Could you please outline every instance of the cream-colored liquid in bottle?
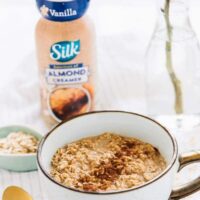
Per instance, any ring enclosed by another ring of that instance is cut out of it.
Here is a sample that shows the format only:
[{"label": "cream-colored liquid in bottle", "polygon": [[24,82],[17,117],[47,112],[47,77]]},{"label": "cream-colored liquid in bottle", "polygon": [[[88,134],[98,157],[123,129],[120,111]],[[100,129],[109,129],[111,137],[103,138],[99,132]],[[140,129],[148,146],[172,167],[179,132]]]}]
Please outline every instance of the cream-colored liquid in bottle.
[{"label": "cream-colored liquid in bottle", "polygon": [[94,109],[94,76],[96,69],[96,55],[94,29],[93,25],[90,19],[84,14],[88,6],[89,2],[88,0],[55,1],[43,0],[37,0],[37,4],[43,16],[38,22],[36,28],[36,45],[40,76],[41,98],[41,105],[42,113],[49,125],[52,125],[61,121],[70,119],[71,117],[91,111]]}]

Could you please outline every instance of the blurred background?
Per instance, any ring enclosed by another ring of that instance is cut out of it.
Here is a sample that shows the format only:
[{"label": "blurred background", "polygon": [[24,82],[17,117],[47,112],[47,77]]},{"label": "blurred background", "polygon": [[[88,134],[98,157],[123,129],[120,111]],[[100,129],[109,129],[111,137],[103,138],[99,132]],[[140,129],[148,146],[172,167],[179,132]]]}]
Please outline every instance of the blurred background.
[{"label": "blurred background", "polygon": [[[156,0],[108,0],[104,1],[96,0],[91,0],[91,5],[88,11],[96,26],[97,40],[99,76],[98,88],[97,109],[120,109],[138,112],[145,113],[144,86],[144,55],[155,26],[157,17],[157,12]],[[40,17],[40,15],[36,7],[34,0],[0,0],[0,25],[1,29],[0,36],[0,48],[1,62],[0,107],[1,111],[0,118],[1,123],[5,124],[13,122],[34,123],[41,127],[39,119],[39,94],[37,64],[36,62],[34,34],[35,26]],[[200,8],[200,1],[196,0],[190,0],[190,16],[193,27],[200,40],[199,10]],[[100,100],[104,95],[111,99]],[[12,111],[13,110],[17,111],[17,117]],[[114,81],[120,79],[123,81]]]},{"label": "blurred background", "polygon": [[[158,8],[157,4],[159,0],[92,0],[87,14],[91,17],[96,27],[97,43],[98,69],[98,73],[96,107],[97,110],[108,109],[118,109],[142,113],[146,114],[144,75],[145,71],[144,61],[145,53],[155,27],[158,16]],[[35,37],[34,33],[36,24],[41,17],[37,9],[35,0],[0,0],[0,49],[1,63],[0,100],[0,122],[2,126],[13,123],[20,124],[27,124],[35,127],[45,133],[48,130],[43,121],[40,115],[40,103],[38,73],[38,68],[36,60]],[[200,24],[199,20],[200,16],[200,0],[188,0],[190,7],[189,14],[193,28],[196,33],[200,42]]]},{"label": "blurred background", "polygon": [[[91,4],[88,13],[92,18],[95,24],[98,37],[104,36],[108,37],[112,35],[112,39],[119,37],[119,38],[128,34],[133,38],[129,45],[130,50],[133,56],[136,54],[142,56],[144,52],[153,31],[155,24],[157,15],[156,4],[156,0],[100,0],[91,0]],[[30,53],[35,51],[34,40],[34,31],[37,21],[40,17],[39,13],[36,8],[34,0],[0,0],[0,24],[1,28],[0,41],[0,52],[2,65],[1,69],[4,75],[1,78],[1,88],[11,78],[10,75],[20,62]],[[200,0],[189,0],[190,4],[190,16],[193,27],[196,32],[198,37],[200,37],[199,12],[200,6]],[[127,55],[123,54],[120,59],[124,60],[128,59],[131,66],[134,67],[135,63],[142,60],[135,60]]]}]

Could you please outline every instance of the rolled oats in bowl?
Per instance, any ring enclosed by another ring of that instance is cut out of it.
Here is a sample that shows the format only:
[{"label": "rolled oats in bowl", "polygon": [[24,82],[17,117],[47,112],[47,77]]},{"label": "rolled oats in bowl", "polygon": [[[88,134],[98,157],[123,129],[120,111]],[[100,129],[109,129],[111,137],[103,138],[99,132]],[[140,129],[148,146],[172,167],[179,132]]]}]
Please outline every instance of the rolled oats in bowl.
[{"label": "rolled oats in bowl", "polygon": [[58,149],[51,161],[51,169],[50,173],[53,179],[63,185],[79,190],[94,192],[104,192],[124,190],[142,185],[151,180],[160,174],[165,170],[166,166],[165,160],[160,153],[158,149],[149,144],[134,138],[126,137],[111,133],[104,133],[98,136],[82,139],[66,145],[63,147]]},{"label": "rolled oats in bowl", "polygon": [[13,154],[25,154],[36,153],[39,141],[38,140],[35,136],[25,133],[21,131],[16,131],[18,132],[11,132],[8,136],[4,138],[0,138],[0,153]]}]

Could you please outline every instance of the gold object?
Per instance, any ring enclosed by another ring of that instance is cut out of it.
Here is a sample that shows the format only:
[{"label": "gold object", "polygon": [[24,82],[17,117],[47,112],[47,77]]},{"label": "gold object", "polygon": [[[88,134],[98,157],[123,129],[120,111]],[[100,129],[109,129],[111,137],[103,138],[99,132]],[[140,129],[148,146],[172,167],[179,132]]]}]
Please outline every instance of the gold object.
[{"label": "gold object", "polygon": [[6,188],[6,190],[4,191],[2,200],[17,200],[15,199],[20,200],[33,200],[32,198],[26,191],[19,187],[13,186],[9,186],[11,187]]},{"label": "gold object", "polygon": [[[171,196],[171,200],[177,200],[185,197],[190,195],[194,193],[198,190],[200,190],[200,177],[199,177],[194,180],[190,182],[189,183],[178,187],[173,190]],[[180,164],[179,169],[179,171],[185,167],[191,164],[196,162],[200,162],[200,151],[192,151],[192,152],[185,154],[181,155],[179,159]]]}]

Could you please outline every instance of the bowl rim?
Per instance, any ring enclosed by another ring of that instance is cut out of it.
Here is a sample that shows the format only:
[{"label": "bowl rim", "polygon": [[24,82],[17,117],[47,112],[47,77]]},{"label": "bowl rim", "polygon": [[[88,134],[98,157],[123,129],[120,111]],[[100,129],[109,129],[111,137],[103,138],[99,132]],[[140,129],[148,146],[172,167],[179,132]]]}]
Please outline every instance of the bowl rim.
[{"label": "bowl rim", "polygon": [[[0,127],[0,131],[3,129],[10,129],[8,128],[14,129],[16,128],[21,130],[22,132],[24,128],[25,129],[26,129],[31,132],[28,133],[24,133],[26,134],[29,134],[34,136],[38,139],[41,140],[43,137],[43,135],[39,133],[39,131],[35,128],[31,126],[20,124],[21,125],[15,124],[11,124],[13,125],[5,125]],[[0,134],[1,135],[1,132]],[[1,140],[1,137],[0,138]]]},{"label": "bowl rim", "polygon": [[10,158],[21,157],[34,157],[38,154],[36,153],[17,153],[19,154],[15,153],[0,153],[0,157],[6,157]]},{"label": "bowl rim", "polygon": [[[80,193],[95,195],[113,195],[134,191],[145,187],[159,180],[164,176],[172,169],[175,164],[178,157],[178,147],[177,142],[173,135],[168,131],[168,129],[155,120],[151,118],[144,115],[132,112],[116,110],[103,110],[101,111],[95,111],[87,113],[82,114],[71,118],[62,122],[57,125],[45,135],[41,141],[40,141],[37,153],[37,159],[38,169],[40,169],[43,175],[53,183],[65,189]],[[93,192],[80,190],[70,187],[64,185],[54,180],[50,175],[44,168],[42,165],[41,156],[42,149],[45,142],[48,138],[54,131],[55,130],[64,124],[77,118],[83,117],[88,115],[99,114],[101,113],[116,113],[127,114],[137,116],[143,118],[152,122],[156,124],[162,128],[169,137],[171,139],[173,147],[173,155],[171,159],[171,161],[166,168],[162,173],[151,180],[142,185],[128,189],[124,190],[113,191],[107,192]]]}]

